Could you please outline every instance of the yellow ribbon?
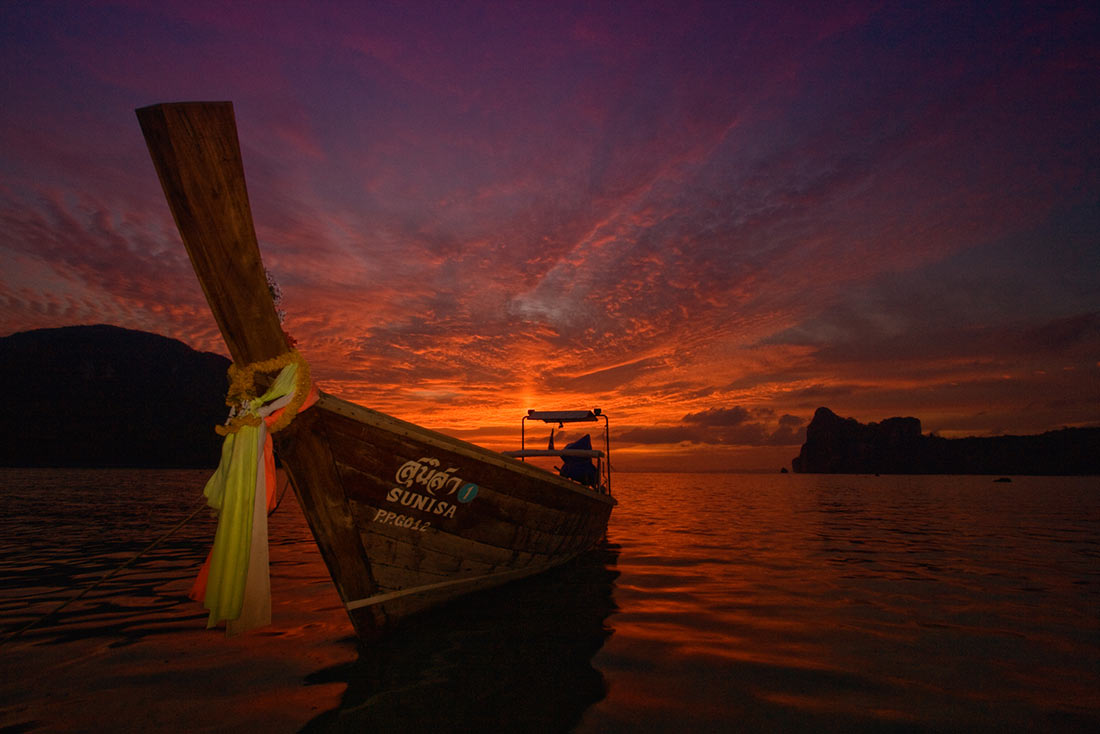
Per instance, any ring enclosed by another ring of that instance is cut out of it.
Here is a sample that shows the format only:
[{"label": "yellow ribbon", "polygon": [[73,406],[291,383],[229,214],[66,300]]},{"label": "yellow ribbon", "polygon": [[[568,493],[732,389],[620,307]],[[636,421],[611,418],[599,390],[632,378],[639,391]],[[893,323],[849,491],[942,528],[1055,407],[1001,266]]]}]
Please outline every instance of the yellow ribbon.
[{"label": "yellow ribbon", "polygon": [[[262,460],[266,433],[281,429],[291,421],[310,392],[309,368],[295,350],[275,359],[249,365],[242,369],[230,372],[232,383],[228,404],[236,404],[238,413],[221,432],[225,436],[219,465],[203,490],[208,505],[216,511],[219,519],[211,555],[204,605],[210,612],[208,628],[223,620],[234,620],[241,616],[250,557],[257,487],[258,465]],[[281,366],[281,370],[269,389],[258,397],[249,397],[256,372],[270,371]],[[281,417],[269,428],[264,425],[263,417],[277,407],[268,404],[288,395],[293,395]]]}]

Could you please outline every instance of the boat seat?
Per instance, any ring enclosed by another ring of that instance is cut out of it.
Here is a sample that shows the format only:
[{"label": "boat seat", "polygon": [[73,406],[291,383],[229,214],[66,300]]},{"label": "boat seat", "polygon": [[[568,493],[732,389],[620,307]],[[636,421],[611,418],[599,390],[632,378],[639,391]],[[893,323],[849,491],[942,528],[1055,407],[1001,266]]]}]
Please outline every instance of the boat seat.
[{"label": "boat seat", "polygon": [[508,451],[500,452],[505,456],[513,458],[542,457],[566,457],[564,456],[591,458],[602,458],[605,452],[598,450],[570,449],[524,449],[526,450]]}]

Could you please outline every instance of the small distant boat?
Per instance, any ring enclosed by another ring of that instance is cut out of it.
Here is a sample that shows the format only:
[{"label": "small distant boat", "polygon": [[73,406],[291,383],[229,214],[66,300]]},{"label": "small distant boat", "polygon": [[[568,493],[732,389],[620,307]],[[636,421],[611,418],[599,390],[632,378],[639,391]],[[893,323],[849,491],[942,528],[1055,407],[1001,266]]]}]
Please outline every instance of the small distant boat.
[{"label": "small distant boat", "polygon": [[[611,494],[607,418],[599,411],[531,411],[522,419],[560,423],[604,420],[603,449],[572,445],[560,450],[526,448],[522,426],[520,451],[501,454],[421,427],[321,392],[315,403],[300,411],[274,438],[275,447],[357,634],[363,638],[394,621],[452,598],[548,570],[596,546],[604,536],[615,501]],[[291,352],[269,290],[254,231],[232,106],[230,102],[159,104],[136,111],[168,203],[209,304],[235,364],[245,370],[278,360]],[[526,460],[538,456],[556,456],[564,463],[557,475]]]}]

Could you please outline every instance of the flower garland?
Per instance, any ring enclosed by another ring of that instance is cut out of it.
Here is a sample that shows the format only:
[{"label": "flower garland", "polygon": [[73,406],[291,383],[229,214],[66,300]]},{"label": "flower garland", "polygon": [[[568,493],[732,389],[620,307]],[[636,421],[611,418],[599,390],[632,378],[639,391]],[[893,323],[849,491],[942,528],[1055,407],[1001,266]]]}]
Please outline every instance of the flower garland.
[{"label": "flower garland", "polygon": [[[272,273],[265,269],[265,278],[269,293],[272,299],[281,328],[287,316],[286,312],[282,307],[282,290]],[[297,344],[297,340],[287,332],[285,328],[281,329],[289,347],[294,348]]]},{"label": "flower garland", "polygon": [[228,371],[230,383],[225,403],[232,408],[230,419],[226,425],[214,427],[219,436],[237,432],[244,426],[258,426],[263,419],[255,413],[257,397],[255,393],[255,374],[274,372],[292,364],[296,365],[294,394],[278,419],[268,427],[268,433],[275,433],[289,425],[309,395],[311,383],[309,365],[294,348],[287,352],[271,359],[250,363],[242,367],[232,364]]}]

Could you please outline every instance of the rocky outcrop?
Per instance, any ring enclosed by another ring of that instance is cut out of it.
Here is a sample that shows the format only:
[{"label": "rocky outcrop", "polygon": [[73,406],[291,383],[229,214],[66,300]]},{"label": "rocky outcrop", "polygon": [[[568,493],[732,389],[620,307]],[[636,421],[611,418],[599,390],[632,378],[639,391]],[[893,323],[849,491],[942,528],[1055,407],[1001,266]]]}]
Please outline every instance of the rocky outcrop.
[{"label": "rocky outcrop", "polygon": [[932,435],[922,435],[920,420],[911,417],[887,419],[879,423],[862,424],[851,418],[842,418],[823,406],[817,410],[807,430],[806,442],[792,464],[794,472],[811,473],[1085,475],[1100,474],[1100,428],[1069,428],[1033,436],[1006,436],[979,438],[947,439]]},{"label": "rocky outcrop", "polygon": [[0,414],[0,466],[81,467],[216,467],[222,441],[212,428],[225,420],[228,359],[215,354],[198,352],[179,341],[154,334],[101,325],[27,331],[0,338],[0,383],[5,387],[5,405]]}]

